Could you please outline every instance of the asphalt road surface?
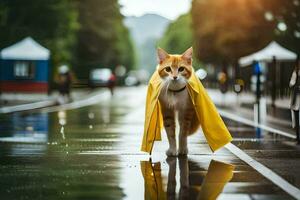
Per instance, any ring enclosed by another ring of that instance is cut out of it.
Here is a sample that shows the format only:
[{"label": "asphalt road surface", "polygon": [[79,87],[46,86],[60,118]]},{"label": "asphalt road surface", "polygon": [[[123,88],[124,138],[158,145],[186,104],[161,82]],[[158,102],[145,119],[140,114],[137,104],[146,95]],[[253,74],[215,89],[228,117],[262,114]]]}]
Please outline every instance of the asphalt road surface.
[{"label": "asphalt road surface", "polygon": [[300,150],[292,139],[244,124],[233,118],[223,118],[234,138],[233,143],[215,153],[211,152],[200,130],[189,138],[189,155],[185,158],[168,158],[164,155],[167,148],[167,141],[164,132],[162,142],[156,142],[151,158],[140,150],[143,128],[146,87],[137,87],[116,89],[114,96],[110,96],[109,91],[100,91],[96,97],[62,106],[56,106],[24,112],[19,112],[0,115],[0,199],[225,199],[232,200],[293,199],[298,198],[300,183]]}]

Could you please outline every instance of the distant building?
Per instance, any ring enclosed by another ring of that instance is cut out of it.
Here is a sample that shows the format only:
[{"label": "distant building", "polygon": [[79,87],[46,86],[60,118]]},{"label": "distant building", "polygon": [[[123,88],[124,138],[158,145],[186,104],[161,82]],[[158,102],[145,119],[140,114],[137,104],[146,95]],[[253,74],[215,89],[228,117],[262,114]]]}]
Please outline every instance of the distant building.
[{"label": "distant building", "polygon": [[39,44],[30,37],[28,37],[9,47],[3,49],[0,53],[0,92],[19,92],[40,93],[44,93],[48,92],[49,63],[50,51]]}]

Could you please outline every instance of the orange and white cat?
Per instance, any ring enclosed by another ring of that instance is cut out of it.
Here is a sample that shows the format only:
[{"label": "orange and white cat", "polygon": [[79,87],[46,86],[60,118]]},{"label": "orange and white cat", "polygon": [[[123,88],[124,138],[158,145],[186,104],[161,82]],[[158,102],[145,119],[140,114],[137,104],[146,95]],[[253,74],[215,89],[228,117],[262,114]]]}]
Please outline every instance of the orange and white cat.
[{"label": "orange and white cat", "polygon": [[[159,64],[157,69],[160,76],[162,80],[163,85],[159,97],[159,101],[161,105],[164,125],[167,135],[169,143],[169,148],[166,152],[167,156],[187,155],[188,151],[187,144],[187,137],[193,133],[197,130],[200,124],[188,92],[187,85],[193,69],[192,64],[192,57],[193,51],[192,47],[187,50],[181,55],[173,55],[169,54],[159,47],[157,50]],[[180,128],[178,139],[179,148],[177,149],[175,129],[175,121],[177,117]]]}]

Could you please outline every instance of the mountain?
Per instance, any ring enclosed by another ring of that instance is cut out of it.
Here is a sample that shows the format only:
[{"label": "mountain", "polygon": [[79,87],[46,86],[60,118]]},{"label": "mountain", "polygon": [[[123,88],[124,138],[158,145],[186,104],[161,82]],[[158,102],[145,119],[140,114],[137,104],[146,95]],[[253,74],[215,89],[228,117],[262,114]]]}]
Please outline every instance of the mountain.
[{"label": "mountain", "polygon": [[138,68],[146,69],[150,72],[154,71],[156,64],[156,44],[157,40],[161,38],[170,22],[170,20],[159,15],[153,14],[146,14],[139,17],[126,17],[124,21],[125,26],[128,28],[133,42],[134,42],[138,59]]},{"label": "mountain", "polygon": [[150,38],[160,38],[163,34],[165,30],[169,23],[169,20],[159,15],[153,14],[146,14],[140,17],[127,17],[124,22],[127,27],[129,28],[131,35],[133,39],[136,44],[141,44],[143,43]]}]

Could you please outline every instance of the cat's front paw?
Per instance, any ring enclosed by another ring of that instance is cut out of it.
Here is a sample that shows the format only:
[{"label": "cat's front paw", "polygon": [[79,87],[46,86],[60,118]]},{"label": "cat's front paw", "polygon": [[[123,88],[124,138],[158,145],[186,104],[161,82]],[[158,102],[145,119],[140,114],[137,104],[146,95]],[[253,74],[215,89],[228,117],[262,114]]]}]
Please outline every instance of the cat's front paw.
[{"label": "cat's front paw", "polygon": [[179,148],[178,152],[178,156],[187,156],[188,152],[188,148]]},{"label": "cat's front paw", "polygon": [[166,152],[166,155],[172,157],[173,156],[177,156],[177,154],[176,149],[169,148]]}]

